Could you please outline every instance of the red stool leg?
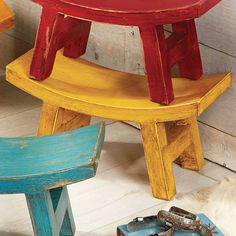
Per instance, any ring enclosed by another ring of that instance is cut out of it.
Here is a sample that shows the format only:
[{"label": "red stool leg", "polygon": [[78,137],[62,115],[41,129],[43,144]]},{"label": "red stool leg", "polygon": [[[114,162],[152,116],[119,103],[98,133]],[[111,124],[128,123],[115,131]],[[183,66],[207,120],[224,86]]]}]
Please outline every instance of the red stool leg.
[{"label": "red stool leg", "polygon": [[91,27],[91,22],[78,19],[69,17],[66,19],[68,26],[64,47],[64,55],[71,58],[76,58],[81,56],[86,52],[87,44]]},{"label": "red stool leg", "polygon": [[143,43],[144,54],[145,60],[146,69],[150,96],[152,101],[157,102],[163,104],[169,104],[174,98],[172,84],[170,67],[168,61],[167,50],[167,46],[163,26],[148,26],[146,27],[140,27],[140,32]]},{"label": "red stool leg", "polygon": [[195,80],[200,78],[202,76],[203,72],[201,57],[200,53],[198,40],[195,22],[194,20],[190,20],[188,21],[176,23],[172,25],[173,31],[175,33],[185,33],[187,38],[187,41],[186,50],[188,50],[188,54],[187,55],[183,60],[178,63],[179,64],[180,76]]},{"label": "red stool leg", "polygon": [[42,12],[41,19],[39,27],[33,56],[30,71],[30,78],[37,80],[43,80],[47,78],[51,74],[57,51],[63,44],[61,43],[62,39],[62,34],[64,15],[59,14],[53,10],[49,8],[44,7]]}]

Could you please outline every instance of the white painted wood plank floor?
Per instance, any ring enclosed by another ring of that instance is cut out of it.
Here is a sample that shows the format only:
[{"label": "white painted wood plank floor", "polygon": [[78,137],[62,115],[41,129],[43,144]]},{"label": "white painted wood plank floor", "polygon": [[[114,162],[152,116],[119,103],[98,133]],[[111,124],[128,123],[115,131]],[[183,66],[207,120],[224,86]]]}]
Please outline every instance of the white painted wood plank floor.
[{"label": "white painted wood plank floor", "polygon": [[[141,139],[139,130],[126,124],[119,122],[107,121],[106,134],[106,140],[101,157],[97,175],[95,178],[70,186],[69,189],[74,215],[77,227],[76,235],[107,236],[116,235],[116,226],[127,222],[136,216],[143,216],[151,214],[156,214],[158,210],[167,204],[165,201],[158,200],[153,198],[150,192]],[[0,106],[0,137],[30,136],[35,134],[39,117],[41,102],[17,89],[2,80],[0,72]],[[26,236],[33,235],[30,219],[25,200],[23,195],[0,195],[0,236]],[[204,169],[199,173],[181,169],[176,164],[174,167],[178,193],[177,196],[183,194],[192,192],[214,184],[225,177],[235,177],[235,174],[210,162],[206,162]],[[93,119],[94,123],[98,119]]]}]

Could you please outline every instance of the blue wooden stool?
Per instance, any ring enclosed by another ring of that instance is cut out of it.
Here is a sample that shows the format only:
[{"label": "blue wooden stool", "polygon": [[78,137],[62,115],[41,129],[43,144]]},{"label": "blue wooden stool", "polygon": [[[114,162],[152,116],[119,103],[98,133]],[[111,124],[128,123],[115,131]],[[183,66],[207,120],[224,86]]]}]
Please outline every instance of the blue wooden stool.
[{"label": "blue wooden stool", "polygon": [[26,138],[0,138],[0,158],[1,162],[0,169],[0,193],[5,194],[20,193],[24,193],[26,197],[35,235],[40,236],[72,236],[75,232],[75,227],[67,189],[67,185],[93,177],[95,175],[102,146],[104,139],[104,123],[86,127],[81,129],[50,136]]}]

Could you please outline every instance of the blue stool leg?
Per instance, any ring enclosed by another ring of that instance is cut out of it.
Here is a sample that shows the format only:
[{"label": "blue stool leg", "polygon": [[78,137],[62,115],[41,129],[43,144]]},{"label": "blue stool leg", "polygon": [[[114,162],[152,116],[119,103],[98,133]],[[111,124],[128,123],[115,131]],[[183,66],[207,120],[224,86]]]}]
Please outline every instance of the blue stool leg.
[{"label": "blue stool leg", "polygon": [[62,226],[60,233],[60,236],[73,236],[75,233],[75,229],[73,216],[71,210],[72,209],[68,210],[67,210]]},{"label": "blue stool leg", "polygon": [[67,187],[62,187],[54,189],[35,194],[26,194],[26,198],[33,226],[35,236],[73,236],[75,233],[75,225],[72,212],[68,194]]},{"label": "blue stool leg", "polygon": [[59,230],[56,224],[55,223],[55,214],[54,212],[50,194],[47,190],[46,192],[44,192],[33,194],[26,194],[26,197],[28,206],[35,235],[38,236],[54,236],[58,235]]},{"label": "blue stool leg", "polygon": [[[50,191],[51,196],[53,204],[54,211],[61,209],[63,204],[65,206],[66,212],[62,224],[60,232],[60,236],[73,236],[75,233],[75,225],[71,207],[68,192],[67,187],[62,187],[64,188],[59,188],[51,190]],[[58,206],[59,200],[61,205],[59,208]]]}]

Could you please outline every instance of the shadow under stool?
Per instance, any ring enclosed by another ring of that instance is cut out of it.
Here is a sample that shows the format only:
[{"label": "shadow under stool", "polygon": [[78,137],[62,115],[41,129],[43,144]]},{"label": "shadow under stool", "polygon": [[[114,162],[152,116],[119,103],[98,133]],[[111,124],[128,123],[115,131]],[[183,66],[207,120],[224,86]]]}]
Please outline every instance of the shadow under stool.
[{"label": "shadow under stool", "polygon": [[26,138],[0,138],[0,158],[1,162],[0,169],[0,194],[6,194],[23,193],[26,197],[35,236],[73,236],[75,232],[75,226],[67,189],[67,185],[94,177],[95,175],[102,146],[104,139],[104,123],[86,127],[81,129],[50,136]]},{"label": "shadow under stool", "polygon": [[[173,162],[178,159],[181,166],[188,169],[195,170],[199,170],[203,167],[204,161],[201,143],[197,121],[197,117],[201,114],[222,94],[231,86],[232,79],[230,73],[225,73],[213,75],[203,75],[200,79],[195,81],[184,78],[173,78],[172,81],[176,98],[169,106],[164,106],[150,101],[145,77],[112,70],[93,64],[81,59],[77,59],[71,60],[63,56],[63,52],[59,51],[56,58],[54,70],[49,78],[43,81],[36,81],[29,78],[29,69],[34,51],[30,51],[7,66],[7,79],[10,83],[43,101],[43,105],[38,132],[38,135],[43,135],[61,132],[67,130],[88,125],[92,116],[110,119],[135,122],[140,124],[148,173],[153,196],[162,199],[169,200],[175,195],[176,191],[175,181],[172,166]],[[166,127],[166,122],[172,122],[171,126]]]},{"label": "shadow under stool", "polygon": [[[30,71],[30,78],[37,80],[43,80],[50,76],[54,63],[57,50],[64,48],[64,55],[71,58],[79,57],[85,53],[88,39],[92,22],[98,22],[128,26],[135,26],[139,27],[142,40],[145,59],[145,63],[149,88],[149,94],[152,101],[162,104],[170,104],[174,99],[174,95],[173,86],[171,78],[171,69],[174,65],[178,65],[181,77],[197,80],[201,77],[203,73],[196,29],[195,20],[217,4],[220,0],[129,0],[126,1],[116,0],[105,1],[101,0],[33,0],[33,2],[40,4],[43,8]],[[166,24],[172,24],[172,34],[167,38],[165,37],[164,28]]]}]

